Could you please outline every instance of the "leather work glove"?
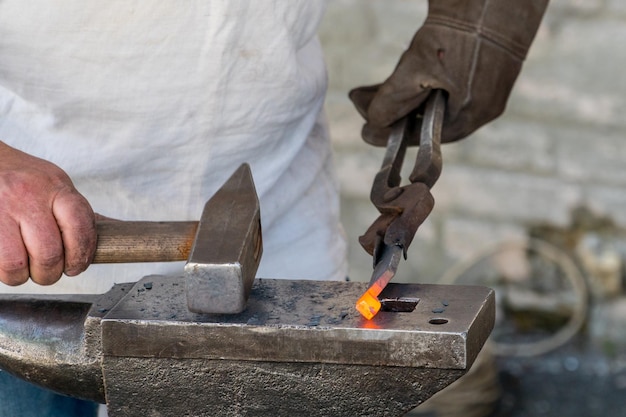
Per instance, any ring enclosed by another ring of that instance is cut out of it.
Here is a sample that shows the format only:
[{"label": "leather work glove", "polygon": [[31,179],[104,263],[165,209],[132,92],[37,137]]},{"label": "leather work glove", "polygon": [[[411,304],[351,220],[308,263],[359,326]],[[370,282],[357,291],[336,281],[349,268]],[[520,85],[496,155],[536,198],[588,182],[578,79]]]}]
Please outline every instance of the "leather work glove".
[{"label": "leather work glove", "polygon": [[404,52],[393,74],[382,84],[354,89],[349,96],[362,116],[367,120],[362,132],[365,141],[376,146],[385,146],[390,132],[389,126],[419,107],[432,89],[443,89],[448,94],[448,104],[443,127],[442,142],[450,142],[464,138],[483,125],[498,117],[504,110],[511,90],[547,7],[548,0],[429,0],[429,12],[424,24],[414,37],[408,50]]}]

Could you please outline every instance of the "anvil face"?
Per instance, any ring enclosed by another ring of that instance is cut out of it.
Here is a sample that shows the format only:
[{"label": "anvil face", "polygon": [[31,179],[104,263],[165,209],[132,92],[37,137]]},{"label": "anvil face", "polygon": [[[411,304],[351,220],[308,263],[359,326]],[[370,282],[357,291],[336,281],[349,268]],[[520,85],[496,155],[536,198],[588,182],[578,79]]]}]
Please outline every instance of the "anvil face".
[{"label": "anvil face", "polygon": [[182,277],[145,277],[103,320],[103,352],[105,356],[126,356],[152,358],[193,358],[288,362],[313,362],[342,364],[465,369],[469,367],[492,329],[494,310],[493,293],[489,288],[474,286],[459,286],[391,284],[382,295],[383,299],[420,299],[412,312],[395,312],[383,311],[371,321],[365,320],[354,308],[354,302],[367,287],[366,283],[276,280],[256,279],[245,311],[236,315],[202,315],[189,312],[186,307],[184,287]]}]

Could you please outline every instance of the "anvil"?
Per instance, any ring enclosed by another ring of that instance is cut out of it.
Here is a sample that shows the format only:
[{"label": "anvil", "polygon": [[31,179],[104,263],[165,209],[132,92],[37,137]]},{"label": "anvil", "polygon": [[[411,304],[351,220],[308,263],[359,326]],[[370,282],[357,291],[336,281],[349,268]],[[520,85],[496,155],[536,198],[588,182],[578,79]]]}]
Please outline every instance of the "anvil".
[{"label": "anvil", "polygon": [[55,296],[0,295],[0,367],[20,377],[65,394],[107,404],[109,417],[134,416],[400,416],[466,373],[493,328],[495,313],[494,292],[486,287],[409,284],[390,284],[381,295],[383,310],[371,321],[365,320],[353,308],[354,301],[367,287],[367,283],[260,279],[255,280],[245,312],[232,315],[199,314],[188,311],[183,276],[147,276],[135,283],[115,285],[107,294]]}]

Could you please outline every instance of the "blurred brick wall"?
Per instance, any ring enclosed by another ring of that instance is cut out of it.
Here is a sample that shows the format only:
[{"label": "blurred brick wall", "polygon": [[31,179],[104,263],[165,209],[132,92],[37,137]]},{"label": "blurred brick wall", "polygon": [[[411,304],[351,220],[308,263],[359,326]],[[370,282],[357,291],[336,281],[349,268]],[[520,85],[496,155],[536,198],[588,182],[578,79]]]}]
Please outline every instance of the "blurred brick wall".
[{"label": "blurred brick wall", "polygon": [[[626,3],[621,0],[553,0],[512,95],[505,115],[462,142],[444,146],[444,172],[433,190],[436,200],[435,211],[420,230],[410,252],[409,265],[402,265],[400,281],[434,281],[455,261],[470,255],[481,247],[509,238],[525,236],[533,225],[544,223],[567,228],[574,207],[585,206],[598,215],[609,217],[617,226],[626,228],[626,145],[626,76],[623,69],[626,62]],[[321,33],[328,64],[330,84],[327,105],[342,191],[343,219],[351,244],[351,278],[366,281],[370,273],[370,260],[358,246],[356,238],[377,215],[367,198],[371,182],[382,161],[383,151],[365,145],[359,138],[361,120],[347,99],[349,89],[359,85],[380,82],[391,72],[398,58],[426,16],[427,0],[331,0]]]}]

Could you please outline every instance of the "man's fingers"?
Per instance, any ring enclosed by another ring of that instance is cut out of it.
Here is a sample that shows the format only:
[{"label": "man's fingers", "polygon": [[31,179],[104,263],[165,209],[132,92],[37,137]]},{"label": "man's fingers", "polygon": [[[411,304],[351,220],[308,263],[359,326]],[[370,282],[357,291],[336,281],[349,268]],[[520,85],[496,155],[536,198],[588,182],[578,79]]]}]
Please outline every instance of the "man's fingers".
[{"label": "man's fingers", "polygon": [[8,217],[0,218],[0,282],[13,286],[20,285],[26,282],[29,277],[29,270],[28,255],[23,243],[19,227],[20,226]]},{"label": "man's fingers", "polygon": [[88,202],[76,191],[68,189],[68,191],[61,191],[53,201],[52,211],[29,212],[17,222],[7,215],[0,223],[1,236],[0,241],[0,281],[8,285],[20,285],[26,282],[29,277],[36,283],[42,285],[51,285],[58,281],[64,272],[69,276],[77,275],[88,267],[95,253],[96,241],[95,217]]},{"label": "man's fingers", "polygon": [[91,262],[95,253],[97,237],[95,222],[95,216],[91,207],[85,198],[74,190],[59,193],[53,203],[52,211],[56,219],[56,222],[60,231],[65,254],[64,265],[64,271],[66,275],[71,276],[77,275],[85,270]]},{"label": "man's fingers", "polygon": [[54,218],[51,213],[45,212],[39,213],[31,213],[31,215],[23,219],[20,223],[21,236],[28,255],[28,267],[31,279],[36,283],[42,285],[51,285],[58,281],[63,271],[64,259],[64,252],[58,227]]}]

